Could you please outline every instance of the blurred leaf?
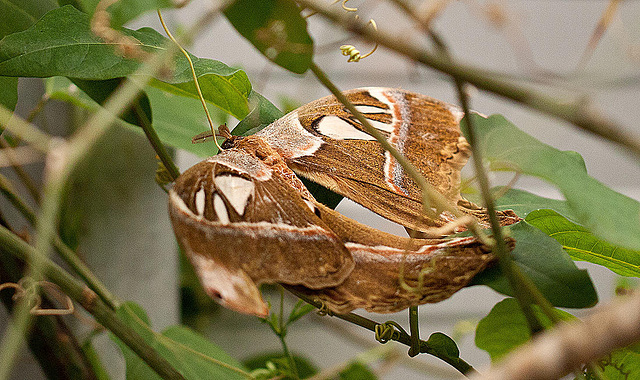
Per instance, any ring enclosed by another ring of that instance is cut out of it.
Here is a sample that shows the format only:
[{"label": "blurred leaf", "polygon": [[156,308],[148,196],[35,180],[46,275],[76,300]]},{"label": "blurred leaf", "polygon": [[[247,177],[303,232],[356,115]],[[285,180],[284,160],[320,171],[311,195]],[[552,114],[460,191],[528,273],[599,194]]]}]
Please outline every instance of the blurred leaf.
[{"label": "blurred leaf", "polygon": [[[136,18],[141,14],[158,9],[174,7],[174,2],[171,0],[118,0],[109,6],[107,10],[111,15],[111,26],[115,28],[120,27],[125,23]],[[96,7],[100,0],[63,0],[64,4],[71,4],[89,15],[93,15]]]},{"label": "blurred leaf", "polygon": [[[516,242],[515,248],[511,253],[513,260],[532,281],[542,293],[554,306],[574,308],[581,308],[590,307],[597,303],[597,295],[587,271],[578,269],[575,264],[557,241],[538,229],[523,221],[509,227],[510,235]],[[503,294],[513,296],[513,292],[506,278],[502,275],[497,265],[480,273],[473,279],[472,284],[476,285],[481,284],[486,285]]]},{"label": "blurred leaf", "polygon": [[[86,80],[74,78],[70,78],[72,82],[93,100],[102,106],[111,95],[124,80],[123,78],[117,78],[106,80]],[[132,105],[122,112],[120,118],[125,121],[131,124],[141,126],[135,111],[130,107],[134,104],[138,105],[146,116],[147,120],[152,121],[152,115],[149,100],[146,94],[142,92],[135,101],[131,101]]]},{"label": "blurred leaf", "polygon": [[265,56],[270,60],[284,68],[299,74],[304,73],[309,67],[312,60],[313,50],[313,42],[307,31],[307,22],[300,14],[300,9],[294,1],[290,0],[237,0],[223,12],[236,30],[247,39]]},{"label": "blurred leaf", "polygon": [[[243,365],[253,371],[267,367],[268,362],[275,364],[276,368],[283,366],[288,366],[288,361],[281,352],[275,352],[271,353],[268,353],[255,356],[243,361]],[[296,355],[292,355],[298,371],[298,374],[301,379],[310,377],[318,373],[318,368],[306,358]],[[285,377],[281,380],[294,380],[290,377]]]},{"label": "blurred leaf", "polygon": [[361,363],[357,362],[353,362],[345,369],[340,372],[339,377],[340,380],[374,380],[378,379],[376,375],[365,365]]},{"label": "blurred leaf", "polygon": [[57,7],[55,0],[2,0],[0,3],[0,15],[2,15],[2,22],[0,22],[0,39],[7,35],[27,29],[32,25],[43,15],[48,11]]},{"label": "blurred leaf", "polygon": [[[520,345],[528,341],[531,337],[528,325],[525,317],[516,299],[508,298],[496,304],[492,309],[489,314],[480,321],[477,327],[475,341],[477,347],[488,352],[492,361],[496,361]],[[534,312],[545,328],[552,326],[551,322],[537,306],[534,306]],[[561,318],[565,320],[569,320],[576,319],[572,315],[563,311],[556,309],[556,311]]]},{"label": "blurred leaf", "polygon": [[[177,370],[188,380],[193,379],[210,379],[214,378],[227,379],[246,379],[246,377],[231,369],[224,367],[221,363],[246,372],[241,363],[232,358],[214,344],[183,326],[173,326],[168,328],[161,334],[157,333],[150,329],[148,317],[142,308],[134,303],[126,302],[115,311],[120,319],[139,334],[144,341],[150,345]],[[118,345],[122,351],[126,361],[127,379],[159,379],[158,375],[154,372],[132,351],[117,338],[112,335],[111,337]]]},{"label": "blurred leaf", "polygon": [[10,111],[14,111],[17,103],[18,95],[17,87],[18,85],[18,78],[10,77],[0,77],[0,105],[10,110]]},{"label": "blurred leaf", "polygon": [[81,348],[96,376],[96,380],[109,380],[110,378],[107,371],[104,367],[99,355],[96,351],[91,340],[92,339],[88,339],[82,344]]},{"label": "blurred leaf", "polygon": [[557,240],[573,259],[591,262],[608,268],[619,275],[625,276],[640,277],[640,252],[616,246],[598,238],[583,227],[574,223],[552,210],[538,210],[530,213],[526,218],[527,222]]},{"label": "blurred leaf", "polygon": [[[493,169],[511,170],[504,167],[516,167],[521,173],[538,177],[555,185],[563,194],[575,220],[597,236],[618,245],[640,251],[640,203],[608,188],[587,174],[583,159],[578,153],[558,150],[541,142],[521,131],[501,115],[496,115],[486,118],[472,113],[483,155],[491,164]],[[466,134],[466,121],[461,124]]]},{"label": "blurred leaf", "polygon": [[[112,44],[105,43],[90,31],[89,16],[68,5],[48,12],[43,18],[30,28],[22,32],[13,34],[0,41],[0,75],[11,76],[38,77],[62,76],[87,80],[103,80],[123,77],[133,74],[141,63],[132,59],[126,59],[116,53]],[[241,70],[231,68],[217,61],[192,57],[203,91],[204,99],[241,120],[249,113],[248,98],[251,91],[251,85],[245,73]],[[150,81],[153,85],[180,95],[193,97],[197,95],[191,76],[187,60],[181,55],[175,55],[174,74],[171,78],[157,78]],[[136,31],[121,29],[122,33],[139,41],[138,48],[148,52],[156,52],[163,49],[168,40],[152,29],[143,28]]]}]

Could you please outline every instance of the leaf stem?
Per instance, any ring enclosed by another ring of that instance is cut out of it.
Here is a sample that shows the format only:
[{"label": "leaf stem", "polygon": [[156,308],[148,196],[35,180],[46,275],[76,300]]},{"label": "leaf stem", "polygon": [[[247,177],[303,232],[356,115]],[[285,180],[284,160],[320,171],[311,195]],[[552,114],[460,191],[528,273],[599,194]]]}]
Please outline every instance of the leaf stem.
[{"label": "leaf stem", "polygon": [[19,178],[37,205],[40,203],[40,195],[39,190],[33,180],[29,175],[18,162],[15,157],[11,149],[5,149],[10,148],[10,144],[7,141],[5,136],[0,137],[0,146],[5,154],[8,161]]}]

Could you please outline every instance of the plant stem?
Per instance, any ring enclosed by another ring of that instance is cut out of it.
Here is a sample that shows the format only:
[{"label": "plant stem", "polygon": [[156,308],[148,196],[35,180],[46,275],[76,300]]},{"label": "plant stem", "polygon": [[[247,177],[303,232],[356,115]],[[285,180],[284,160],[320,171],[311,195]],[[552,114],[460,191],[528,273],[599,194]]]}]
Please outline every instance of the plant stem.
[{"label": "plant stem", "polygon": [[419,334],[419,325],[418,310],[418,306],[411,306],[409,309],[409,319],[411,339],[411,347],[408,353],[409,357],[414,357],[420,353],[420,342],[421,342]]},{"label": "plant stem", "polygon": [[167,169],[173,180],[177,179],[180,174],[180,172],[168,151],[161,141],[151,123],[148,119],[146,114],[142,110],[138,101],[137,100],[133,106],[136,117],[146,136],[154,150],[164,165]]},{"label": "plant stem", "polygon": [[540,292],[532,281],[523,274],[513,261],[506,246],[497,214],[494,201],[491,193],[489,181],[483,164],[482,155],[476,134],[474,123],[470,113],[469,100],[462,81],[454,78],[455,84],[463,110],[467,127],[467,136],[471,149],[475,172],[480,186],[482,198],[488,214],[493,235],[496,242],[493,251],[499,260],[499,265],[503,273],[507,278],[525,316],[532,334],[542,330],[543,326],[538,320],[532,308],[532,303],[536,303],[542,307],[544,313],[556,324],[559,320],[551,305]]},{"label": "plant stem", "polygon": [[[312,61],[310,68],[319,81],[357,118],[364,127],[366,131],[378,141],[384,149],[390,153],[402,167],[407,174],[414,180],[422,192],[423,202],[423,208],[426,214],[433,214],[428,205],[434,204],[438,210],[445,210],[450,212],[457,217],[463,216],[461,212],[450,204],[443,195],[438,192],[431,186],[417,169],[375,128],[371,124],[368,120],[347,98],[333,83],[323,71]],[[492,242],[487,238],[475,219],[468,227],[478,239],[480,241],[487,246],[491,246]]]},{"label": "plant stem", "polygon": [[[427,353],[444,361],[449,364],[465,376],[469,376],[476,373],[475,369],[461,358],[454,359],[442,355],[430,347],[426,341],[419,340],[420,348],[420,353]],[[330,313],[329,315],[336,317],[374,332],[379,323],[353,313],[343,314],[338,314]],[[287,287],[287,290],[299,298],[319,309],[323,306],[321,302],[316,301],[309,297]],[[407,334],[399,331],[390,339],[411,347],[412,345],[411,337]]]},{"label": "plant stem", "polygon": [[[41,255],[31,246],[20,239],[4,227],[0,227],[0,241],[5,249],[16,257],[26,262],[40,261],[39,267],[43,274],[62,289],[66,294],[93,315],[97,321],[107,328],[122,341],[163,378],[172,379],[183,379],[182,375],[178,372],[131,328],[123,323],[111,308],[107,305],[92,291],[46,257],[36,257]],[[14,323],[18,322],[27,323],[30,319],[14,319]]]},{"label": "plant stem", "polygon": [[0,127],[4,128],[13,134],[40,151],[47,153],[49,150],[52,137],[38,129],[0,104]]},{"label": "plant stem", "polygon": [[530,108],[546,114],[554,116],[592,133],[614,142],[630,150],[640,156],[640,137],[630,133],[624,128],[594,111],[585,100],[581,98],[571,102],[562,99],[558,99],[502,79],[490,72],[456,62],[444,57],[433,54],[404,38],[399,38],[381,30],[373,30],[365,23],[339,11],[334,11],[328,6],[318,1],[310,0],[298,0],[298,4],[315,11],[346,30],[353,32],[373,43],[377,43],[399,54],[463,81],[472,84],[480,89],[499,95],[525,105]]},{"label": "plant stem", "polygon": [[284,321],[284,288],[280,285],[280,297],[279,318],[279,322],[278,331],[273,330],[278,336],[282,346],[283,352],[289,363],[290,369],[295,379],[299,379],[299,375],[295,361],[289,350],[285,339],[287,331],[287,326]]}]

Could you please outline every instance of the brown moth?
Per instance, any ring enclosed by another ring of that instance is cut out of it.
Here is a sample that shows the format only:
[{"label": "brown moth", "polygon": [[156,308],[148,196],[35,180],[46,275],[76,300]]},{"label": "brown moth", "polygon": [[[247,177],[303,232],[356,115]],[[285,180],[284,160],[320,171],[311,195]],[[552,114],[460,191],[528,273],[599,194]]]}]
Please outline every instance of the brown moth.
[{"label": "brown moth", "polygon": [[[169,197],[170,213],[176,237],[190,259],[206,291],[224,305],[240,312],[264,316],[269,313],[257,287],[262,283],[281,283],[322,300],[333,312],[344,313],[360,307],[377,312],[394,312],[410,306],[443,300],[467,284],[473,276],[494,261],[494,257],[473,237],[452,239],[409,239],[383,233],[349,219],[317,203],[293,171],[323,185],[408,228],[425,231],[445,224],[453,218],[445,212],[432,219],[423,215],[419,189],[396,162],[333,97],[326,97],[301,107],[273,123],[253,136],[229,138],[223,145],[224,151],[190,168],[177,179]],[[455,107],[416,93],[386,88],[368,88],[348,91],[346,95],[358,108],[422,173],[432,185],[461,210],[484,220],[487,212],[460,197],[460,170],[469,157],[468,144],[460,134],[459,125],[462,113]],[[520,220],[512,211],[500,214],[502,225]]]}]

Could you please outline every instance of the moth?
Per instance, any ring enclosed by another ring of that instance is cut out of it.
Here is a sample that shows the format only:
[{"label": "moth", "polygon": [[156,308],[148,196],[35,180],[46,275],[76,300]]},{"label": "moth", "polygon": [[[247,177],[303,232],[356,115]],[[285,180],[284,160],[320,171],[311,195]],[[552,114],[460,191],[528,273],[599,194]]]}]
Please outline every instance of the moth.
[{"label": "moth", "polygon": [[[409,229],[427,233],[452,221],[454,216],[447,212],[424,215],[420,189],[398,164],[335,97],[329,96],[300,107],[251,136],[228,138],[222,145],[224,150],[187,170],[178,178],[169,193],[169,212],[178,241],[191,261],[207,293],[223,305],[237,311],[264,317],[269,311],[257,287],[263,283],[279,283],[320,300],[333,312],[345,313],[357,308],[380,313],[391,313],[411,306],[444,300],[466,285],[479,272],[495,261],[495,257],[473,237],[414,239],[387,234],[347,218],[316,201],[298,176],[314,181]],[[388,88],[362,88],[344,92],[348,99],[422,174],[428,182],[462,212],[473,216],[486,225],[487,215],[484,209],[465,200],[460,194],[460,171],[470,156],[469,146],[458,128],[464,113],[459,108],[414,92]],[[508,225],[521,220],[510,210],[499,213],[501,224]]]}]

